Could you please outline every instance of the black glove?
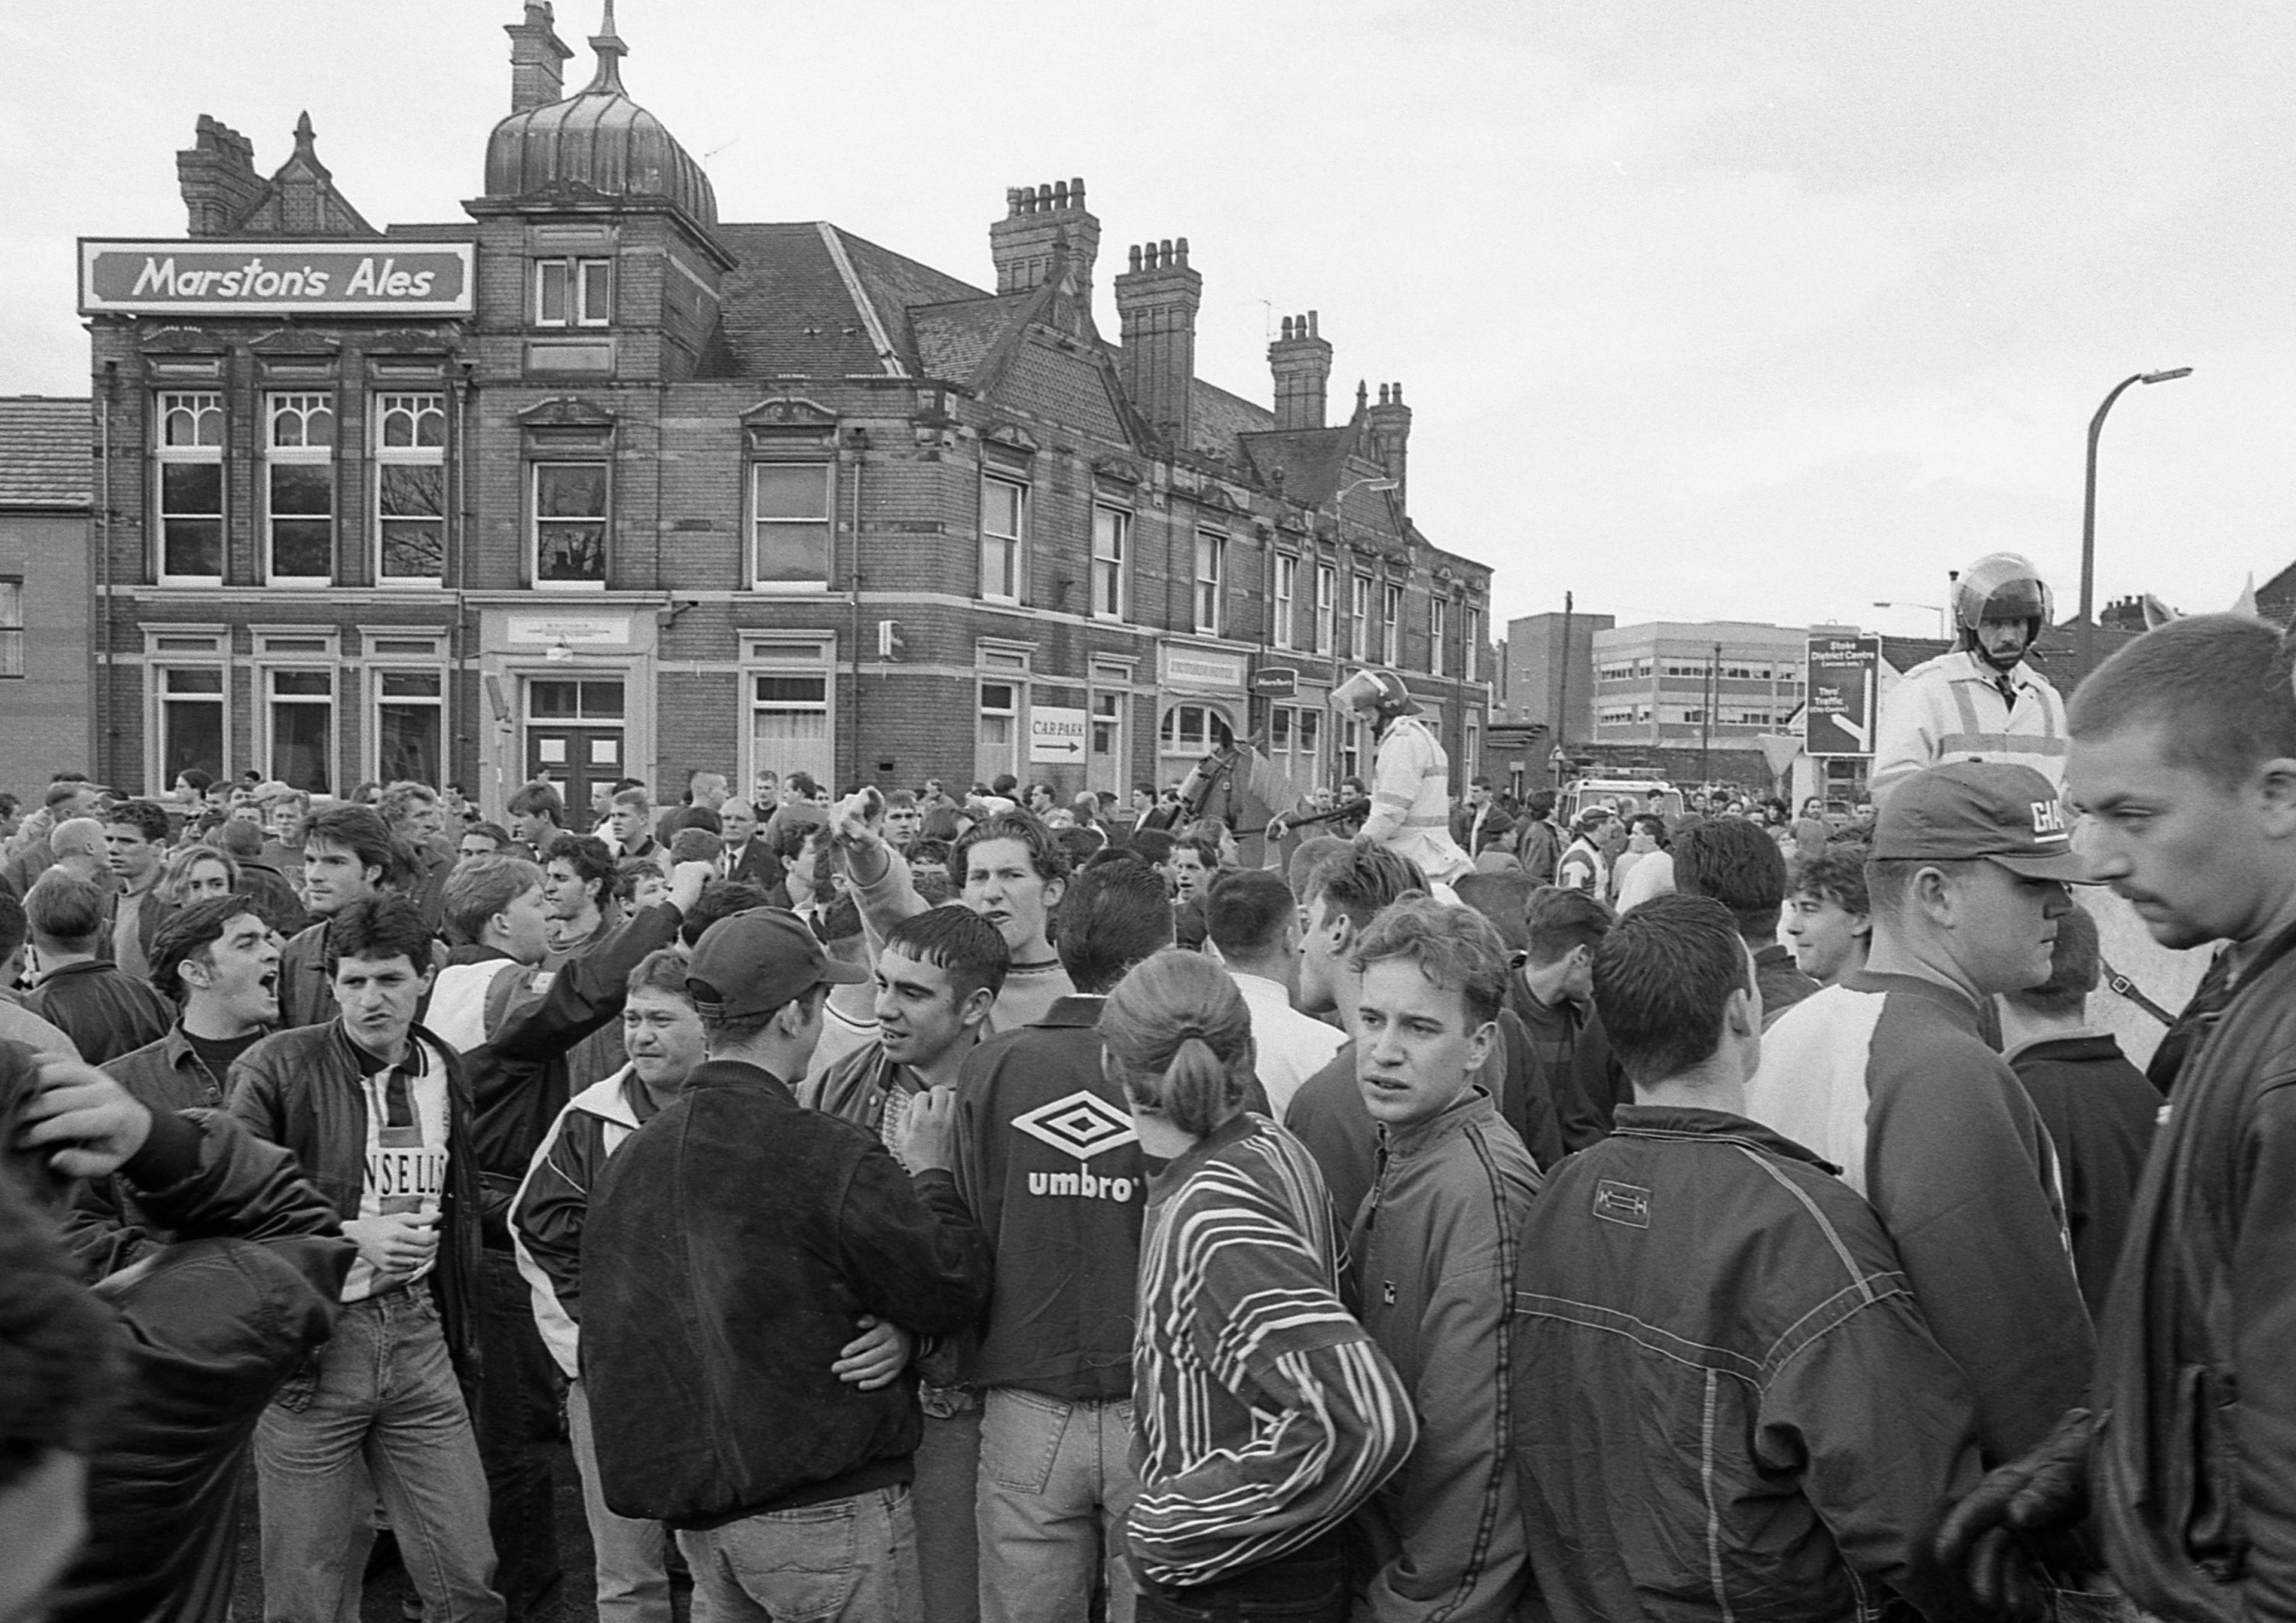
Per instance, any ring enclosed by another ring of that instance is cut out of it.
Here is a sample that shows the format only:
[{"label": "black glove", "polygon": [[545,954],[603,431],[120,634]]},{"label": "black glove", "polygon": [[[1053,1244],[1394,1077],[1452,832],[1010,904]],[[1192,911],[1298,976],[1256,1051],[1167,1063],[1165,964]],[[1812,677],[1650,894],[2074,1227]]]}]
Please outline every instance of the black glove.
[{"label": "black glove", "polygon": [[2083,1407],[2070,1411],[2043,1442],[2021,1458],[1993,1471],[1948,1514],[1934,1541],[1934,1553],[1942,1565],[1961,1570],[1973,1596],[1988,1610],[2015,1618],[2036,1615],[2039,1596],[2028,1561],[2033,1553],[2046,1554],[2049,1536],[2075,1530],[2089,1513],[2087,1456],[2097,1418]]}]

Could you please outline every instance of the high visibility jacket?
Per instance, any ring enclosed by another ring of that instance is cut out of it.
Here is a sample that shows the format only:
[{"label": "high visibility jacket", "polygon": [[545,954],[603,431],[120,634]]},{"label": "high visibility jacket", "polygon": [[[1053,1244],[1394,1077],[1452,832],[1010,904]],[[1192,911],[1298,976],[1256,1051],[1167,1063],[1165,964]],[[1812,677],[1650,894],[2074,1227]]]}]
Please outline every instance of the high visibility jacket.
[{"label": "high visibility jacket", "polygon": [[2069,743],[2062,701],[2052,684],[2021,662],[2007,675],[2014,702],[1999,687],[1999,673],[1976,655],[1964,650],[1939,655],[1908,671],[1882,705],[1869,788],[1877,804],[1898,783],[1916,771],[1948,762],[1981,760],[2030,765],[2056,786],[2062,783]]},{"label": "high visibility jacket", "polygon": [[1431,881],[1448,881],[1472,870],[1472,861],[1452,838],[1449,828],[1450,802],[1448,758],[1432,732],[1415,716],[1399,716],[1389,722],[1378,743],[1372,791],[1373,808],[1363,834],[1415,863]]}]

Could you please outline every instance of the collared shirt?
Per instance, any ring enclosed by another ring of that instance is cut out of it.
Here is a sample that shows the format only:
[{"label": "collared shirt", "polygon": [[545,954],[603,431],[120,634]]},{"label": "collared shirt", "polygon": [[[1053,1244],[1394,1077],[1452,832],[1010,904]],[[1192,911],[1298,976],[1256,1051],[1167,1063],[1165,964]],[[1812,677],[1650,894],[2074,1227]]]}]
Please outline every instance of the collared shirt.
[{"label": "collared shirt", "polygon": [[1331,1061],[1347,1039],[1344,1032],[1293,1009],[1288,991],[1280,982],[1230,967],[1230,973],[1248,1008],[1257,1055],[1257,1073],[1276,1118],[1280,1120],[1300,1086]]}]

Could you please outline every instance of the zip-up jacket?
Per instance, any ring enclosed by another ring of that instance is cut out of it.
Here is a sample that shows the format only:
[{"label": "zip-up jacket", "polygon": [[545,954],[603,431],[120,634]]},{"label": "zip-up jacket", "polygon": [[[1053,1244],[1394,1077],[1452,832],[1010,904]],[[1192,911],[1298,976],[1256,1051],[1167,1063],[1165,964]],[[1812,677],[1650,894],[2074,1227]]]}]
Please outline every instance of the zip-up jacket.
[{"label": "zip-up jacket", "polygon": [[1373,1496],[1361,1518],[1377,1563],[1359,1616],[1380,1622],[1470,1623],[1506,1619],[1526,1585],[1524,1528],[1512,1444],[1511,1315],[1519,1263],[1515,1239],[1540,1185],[1539,1173],[1488,1094],[1478,1088],[1437,1117],[1392,1132],[1382,1127],[1378,1174],[1350,1241],[1363,1322],[1411,1391],[1422,1430],[1406,1464]]},{"label": "zip-up jacket", "polygon": [[2040,1441],[2089,1389],[2095,1342],[2067,1250],[2055,1153],[2032,1103],[2008,1065],[1979,1037],[1979,1008],[1960,990],[1913,976],[1866,972],[1816,994],[1787,1012],[1763,1037],[1760,1068],[1748,1086],[1746,1115],[1842,1168],[1843,1180],[1870,1201],[1892,1240],[1929,1327],[1969,1377],[1977,1396],[1980,1439],[1989,1466],[2013,1459]]},{"label": "zip-up jacket", "polygon": [[341,1236],[336,1216],[283,1149],[257,1140],[221,1111],[155,1112],[146,1143],[119,1173],[153,1217],[181,1237],[148,1259],[94,1286],[118,1316],[125,1367],[117,1406],[87,1471],[87,1539],[49,1600],[58,1623],[135,1619],[154,1623],[222,1623],[230,1610],[238,1532],[237,1511],[250,1441],[258,1421],[281,1384],[327,1340],[355,1247]]},{"label": "zip-up jacket", "polygon": [[2296,930],[2270,944],[2240,977],[2218,1023],[2200,1040],[2184,1070],[2137,1190],[2104,1321],[2099,1394],[2111,1411],[2093,1447],[2091,1495],[2112,1571],[2143,1611],[2182,1622],[2296,1618]]},{"label": "zip-up jacket", "polygon": [[[116,1176],[82,1180],[63,1223],[67,1244],[105,1274],[133,1262],[173,1238],[142,1206],[127,1180]],[[108,1062],[102,1068],[156,1114],[194,1109],[222,1109],[226,1092],[186,1037],[179,1020],[162,1038]]]},{"label": "zip-up jacket", "polygon": [[1375,754],[1371,810],[1362,835],[1414,862],[1431,881],[1447,881],[1472,870],[1472,859],[1453,839],[1450,827],[1449,761],[1431,730],[1418,716],[1402,715],[1389,720],[1380,737]]},{"label": "zip-up jacket", "polygon": [[1613,1135],[1558,1167],[1520,1230],[1513,1355],[1513,1431],[1536,1589],[1559,1623],[1604,1623],[1612,1619],[1778,1623],[1874,1616],[1892,1591],[1936,1617],[1951,1612],[1954,1596],[1926,1552],[1939,1517],[1978,1477],[1973,1403],[1964,1374],[1929,1333],[1887,1236],[1872,1210],[1810,1152],[1746,1119],[1714,1111],[1628,1105],[1616,1111]]},{"label": "zip-up jacket", "polygon": [[176,1018],[176,1008],[148,982],[127,974],[107,960],[89,960],[62,965],[47,974],[24,999],[29,1011],[66,1032],[88,1064],[102,1065],[164,1037]]},{"label": "zip-up jacket", "polygon": [[[229,1080],[229,1112],[258,1137],[288,1149],[342,1221],[358,1218],[365,1187],[367,1100],[359,1062],[339,1021],[275,1033],[247,1050],[232,1067]],[[480,1184],[469,1127],[472,1112],[470,1092],[461,1057],[417,1024],[408,1040],[426,1043],[431,1061],[443,1066],[447,1084],[447,1164],[439,1211],[437,1263],[423,1282],[439,1307],[447,1347],[464,1383],[475,1382],[480,1364],[473,1309],[483,1263],[480,1234]]]},{"label": "zip-up jacket", "polygon": [[928,1170],[912,1181],[881,1143],[849,1122],[799,1105],[783,1080],[750,1064],[711,1060],[692,1072],[676,1099],[620,1144],[593,1186],[581,1238],[579,1373],[591,1394],[603,1497],[617,1513],[694,1528],[857,1495],[909,1480],[922,1426],[913,1372],[873,1392],[840,1382],[832,1367],[865,1313],[930,1334],[949,1333],[973,1321],[987,1293],[989,1256],[947,1173]]},{"label": "zip-up jacket", "polygon": [[1963,648],[1934,657],[1908,670],[1880,707],[1869,789],[1877,806],[1898,783],[1916,771],[1948,762],[1980,760],[2030,765],[2056,786],[2062,780],[2069,742],[2062,701],[2052,684],[2022,662],[2006,674],[2014,701],[2000,688],[2001,674],[1977,654]]},{"label": "zip-up jacket", "polygon": [[512,1202],[510,1219],[520,1272],[530,1286],[534,1316],[545,1343],[566,1375],[578,1378],[581,1237],[590,1194],[607,1160],[654,1111],[633,1066],[584,1090],[567,1104],[546,1136]]}]

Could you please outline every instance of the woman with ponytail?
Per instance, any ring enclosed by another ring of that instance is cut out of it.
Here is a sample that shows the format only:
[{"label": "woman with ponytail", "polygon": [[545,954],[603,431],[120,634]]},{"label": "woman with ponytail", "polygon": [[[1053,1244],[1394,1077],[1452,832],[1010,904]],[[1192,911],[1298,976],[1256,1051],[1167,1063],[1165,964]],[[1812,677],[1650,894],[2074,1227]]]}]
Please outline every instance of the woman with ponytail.
[{"label": "woman with ponytail", "polygon": [[1142,1623],[1190,1623],[1210,1618],[1341,1623],[1349,1605],[1340,1547],[1343,1523],[1407,1457],[1417,1434],[1407,1387],[1339,1299],[1339,1242],[1330,1201],[1312,1157],[1284,1129],[1246,1108],[1257,1093],[1250,1012],[1227,972],[1199,954],[1167,948],[1136,966],[1109,996],[1100,1019],[1104,1072],[1123,1090],[1151,1172],[1135,1344],[1134,1398],[1139,1443],[1139,1491],[1125,1526]]}]

